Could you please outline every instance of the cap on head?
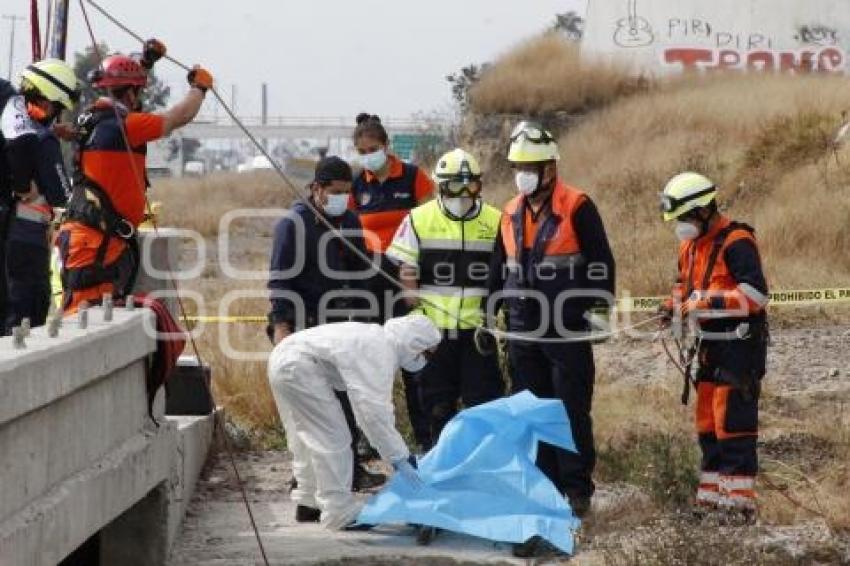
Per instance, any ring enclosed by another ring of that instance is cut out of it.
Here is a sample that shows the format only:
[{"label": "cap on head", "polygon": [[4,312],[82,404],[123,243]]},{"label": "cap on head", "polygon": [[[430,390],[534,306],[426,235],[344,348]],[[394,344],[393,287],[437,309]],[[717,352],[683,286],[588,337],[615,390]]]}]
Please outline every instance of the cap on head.
[{"label": "cap on head", "polygon": [[316,165],[314,177],[314,182],[323,184],[337,181],[352,182],[353,178],[352,170],[349,164],[341,158],[334,156],[329,156],[320,160]]},{"label": "cap on head", "polygon": [[692,172],[686,172],[675,176],[666,185],[661,195],[661,207],[665,221],[675,220],[692,211],[709,205],[716,201],[717,191],[715,183],[703,175]]},{"label": "cap on head", "polygon": [[510,145],[507,158],[512,164],[535,163],[542,163],[561,160],[557,144],[551,133],[544,129],[540,124],[523,120],[512,132],[510,139]]}]

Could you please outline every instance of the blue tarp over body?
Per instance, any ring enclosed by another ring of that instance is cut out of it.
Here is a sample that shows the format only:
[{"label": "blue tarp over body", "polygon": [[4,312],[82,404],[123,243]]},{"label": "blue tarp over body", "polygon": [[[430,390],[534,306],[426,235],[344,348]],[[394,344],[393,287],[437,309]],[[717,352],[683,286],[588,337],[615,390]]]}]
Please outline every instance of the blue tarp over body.
[{"label": "blue tarp over body", "polygon": [[425,486],[417,492],[397,473],[389,484],[367,504],[357,520],[362,524],[405,523],[427,525],[497,541],[520,543],[538,534],[565,552],[572,554],[574,533],[580,524],[562,495],[535,464],[538,441],[575,451],[570,424],[563,405],[559,400],[539,399],[529,392],[522,393],[462,411],[444,429],[437,444],[419,463],[419,471]]}]

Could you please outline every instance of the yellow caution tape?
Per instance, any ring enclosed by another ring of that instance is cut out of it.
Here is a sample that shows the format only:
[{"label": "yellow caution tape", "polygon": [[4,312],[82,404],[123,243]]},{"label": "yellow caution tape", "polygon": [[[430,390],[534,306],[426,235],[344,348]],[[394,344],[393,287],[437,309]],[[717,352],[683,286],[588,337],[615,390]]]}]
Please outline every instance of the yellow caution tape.
[{"label": "yellow caution tape", "polygon": [[[850,287],[838,288],[778,291],[769,293],[770,301],[768,307],[775,307],[836,304],[838,303],[850,302]],[[616,310],[620,312],[655,312],[666,296],[655,296],[653,297],[625,297],[618,300]],[[267,323],[267,316],[187,316],[188,322],[214,323],[212,324]]]},{"label": "yellow caution tape", "polygon": [[268,322],[267,316],[189,316],[185,318],[190,322],[211,323],[264,323]]},{"label": "yellow caution tape", "polygon": [[[850,288],[830,288],[826,289],[796,290],[778,291],[770,293],[768,307],[798,306],[832,304],[846,302],[850,302]],[[618,312],[655,312],[665,297],[657,296],[655,297],[627,297],[618,300],[617,307]]]}]

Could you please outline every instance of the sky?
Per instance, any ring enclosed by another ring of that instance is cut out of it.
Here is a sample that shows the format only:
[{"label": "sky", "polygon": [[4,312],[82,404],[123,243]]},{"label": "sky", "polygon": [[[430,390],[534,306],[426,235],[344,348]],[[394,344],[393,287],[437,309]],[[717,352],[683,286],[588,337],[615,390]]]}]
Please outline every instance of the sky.
[{"label": "sky", "polygon": [[[450,89],[444,77],[470,63],[488,62],[551,24],[556,13],[575,10],[583,14],[587,0],[532,0],[525,2],[498,0],[425,0],[421,2],[378,0],[144,0],[100,0],[100,4],[144,37],[155,36],[165,41],[170,54],[187,63],[203,63],[215,76],[220,90],[229,100],[232,85],[236,85],[238,113],[244,115],[259,116],[261,83],[268,82],[270,114],[289,116],[352,116],[365,110],[387,117],[404,118],[418,112],[446,111],[451,108]],[[88,7],[96,37],[116,50],[138,51],[138,44]],[[69,55],[90,44],[78,1],[71,0]],[[15,42],[15,75],[30,61],[29,21],[19,22]],[[156,71],[180,96],[187,88],[183,72],[162,61]],[[5,78],[8,65],[10,22],[0,19],[0,68]],[[29,16],[29,0],[2,0],[1,13]],[[208,101],[204,113],[215,114],[218,110]]]}]

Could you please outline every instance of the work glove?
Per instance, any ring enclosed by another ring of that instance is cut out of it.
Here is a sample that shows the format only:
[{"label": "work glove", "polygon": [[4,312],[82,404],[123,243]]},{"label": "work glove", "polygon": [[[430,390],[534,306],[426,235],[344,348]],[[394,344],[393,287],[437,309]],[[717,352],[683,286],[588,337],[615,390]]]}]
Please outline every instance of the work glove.
[{"label": "work glove", "polygon": [[416,461],[414,456],[410,454],[409,458],[396,460],[392,464],[394,471],[406,480],[409,485],[416,491],[420,490],[424,485],[416,468]]},{"label": "work glove", "polygon": [[673,298],[667,298],[658,306],[657,315],[661,317],[659,323],[660,327],[663,329],[669,328],[676,310]]},{"label": "work glove", "polygon": [[683,320],[692,315],[692,313],[698,313],[712,309],[710,302],[707,298],[702,298],[696,295],[692,295],[689,299],[681,304],[679,308],[679,312],[680,316]]},{"label": "work glove", "polygon": [[166,55],[167,49],[164,43],[157,39],[152,38],[147,40],[144,44],[143,48],[142,57],[140,63],[145,69],[150,70],[156,62]]},{"label": "work glove", "polygon": [[200,89],[201,91],[205,93],[213,87],[213,77],[210,72],[199,65],[195,65],[189,72],[187,76],[188,83],[193,87]]}]

